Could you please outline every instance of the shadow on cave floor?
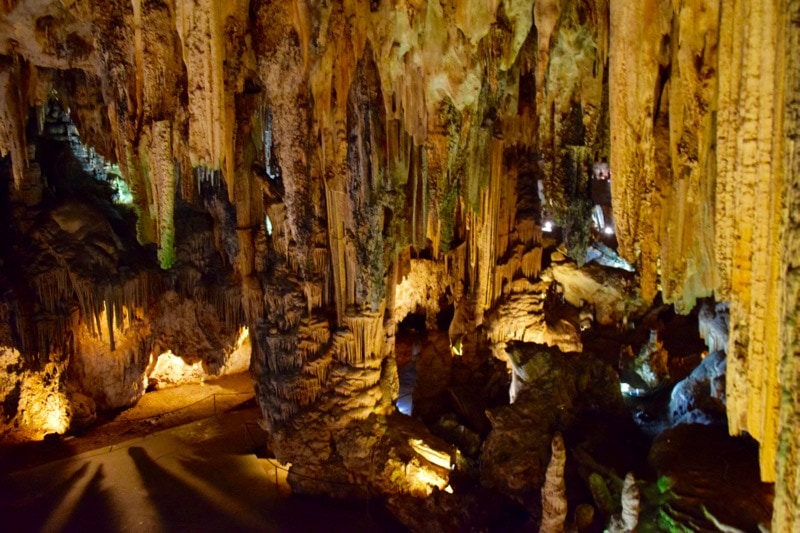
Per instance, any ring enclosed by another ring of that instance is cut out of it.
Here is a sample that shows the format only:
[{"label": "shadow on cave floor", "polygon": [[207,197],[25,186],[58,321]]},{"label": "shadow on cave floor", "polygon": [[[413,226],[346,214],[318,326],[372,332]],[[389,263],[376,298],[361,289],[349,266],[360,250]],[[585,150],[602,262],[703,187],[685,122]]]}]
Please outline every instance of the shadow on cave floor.
[{"label": "shadow on cave floor", "polygon": [[0,473],[10,472],[43,464],[106,446],[112,446],[131,439],[152,434],[158,431],[178,426],[236,409],[254,405],[254,389],[248,372],[226,376],[200,384],[187,384],[146,393],[137,404],[125,410],[98,417],[98,421],[89,427],[66,436],[48,440],[0,444]]},{"label": "shadow on cave floor", "polygon": [[383,510],[364,502],[344,505],[327,501],[294,497],[289,494],[285,470],[273,460],[256,457],[255,450],[265,450],[266,436],[256,423],[260,412],[253,406],[131,440],[112,447],[92,451],[4,476],[0,482],[0,522],[10,531],[385,531],[388,518]]}]

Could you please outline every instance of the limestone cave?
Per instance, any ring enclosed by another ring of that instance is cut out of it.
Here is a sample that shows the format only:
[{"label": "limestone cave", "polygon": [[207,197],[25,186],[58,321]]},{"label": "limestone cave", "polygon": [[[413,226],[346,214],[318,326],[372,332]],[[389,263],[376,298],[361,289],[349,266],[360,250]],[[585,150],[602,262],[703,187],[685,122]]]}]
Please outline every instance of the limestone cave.
[{"label": "limestone cave", "polygon": [[283,531],[800,532],[800,0],[0,0],[0,527],[7,531]]}]

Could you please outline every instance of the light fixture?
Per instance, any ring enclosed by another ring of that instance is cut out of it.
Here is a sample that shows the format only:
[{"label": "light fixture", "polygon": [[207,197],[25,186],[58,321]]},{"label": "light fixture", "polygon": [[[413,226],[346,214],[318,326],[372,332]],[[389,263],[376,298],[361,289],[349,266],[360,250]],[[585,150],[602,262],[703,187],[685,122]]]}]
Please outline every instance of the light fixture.
[{"label": "light fixture", "polygon": [[607,235],[613,235],[614,233],[614,231],[612,227],[610,226],[606,226],[603,231]]},{"label": "light fixture", "polygon": [[544,222],[542,229],[542,231],[547,232],[547,233],[552,232],[553,228],[552,222],[548,220]]}]

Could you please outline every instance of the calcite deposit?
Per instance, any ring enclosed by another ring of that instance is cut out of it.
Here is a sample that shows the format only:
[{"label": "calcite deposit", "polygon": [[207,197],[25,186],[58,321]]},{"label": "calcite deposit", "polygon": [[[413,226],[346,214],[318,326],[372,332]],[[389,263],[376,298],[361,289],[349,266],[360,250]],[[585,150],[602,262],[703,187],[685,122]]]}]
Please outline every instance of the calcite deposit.
[{"label": "calcite deposit", "polygon": [[[800,87],[800,3],[796,0],[413,0],[281,1],[255,0],[4,0],[0,2],[0,287],[0,427],[13,439],[67,431],[71,422],[135,403],[147,389],[249,368],[275,458],[292,465],[289,481],[296,492],[345,496],[422,496],[447,488],[451,471],[432,460],[457,457],[452,446],[394,412],[399,389],[394,343],[404,317],[423,314],[427,329],[446,331],[455,374],[483,369],[493,355],[507,362],[516,400],[541,370],[507,354],[517,340],[560,348],[551,367],[587,365],[582,328],[632,329],[654,301],[690,314],[699,298],[713,297],[731,309],[725,333],[700,325],[710,347],[727,352],[725,406],[730,433],[748,433],[760,443],[761,477],[776,483],[773,531],[800,528],[800,412],[796,324]],[[536,472],[519,487],[486,465],[479,477],[536,514],[549,434],[536,434]],[[613,224],[592,227],[594,168],[611,180]],[[636,272],[585,264],[593,240],[614,247]],[[620,390],[604,366],[602,388],[615,406]],[[567,394],[573,405],[584,405],[594,394],[581,384]],[[496,446],[507,416],[499,410],[486,447]]]}]

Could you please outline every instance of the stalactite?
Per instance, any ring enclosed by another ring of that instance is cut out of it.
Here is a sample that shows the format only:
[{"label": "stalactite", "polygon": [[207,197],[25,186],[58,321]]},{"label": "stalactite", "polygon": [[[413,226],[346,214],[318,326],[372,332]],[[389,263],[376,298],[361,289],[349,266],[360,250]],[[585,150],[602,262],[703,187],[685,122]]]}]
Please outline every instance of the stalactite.
[{"label": "stalactite", "polygon": [[202,195],[204,190],[215,191],[219,188],[222,183],[222,174],[220,170],[211,168],[204,165],[195,168],[195,172],[198,195]]},{"label": "stalactite", "polygon": [[344,317],[344,325],[350,330],[349,334],[337,335],[338,345],[337,355],[340,361],[352,366],[363,364],[369,359],[379,359],[383,357],[383,340],[384,336],[383,323],[384,310],[383,305],[378,313],[365,313],[356,316],[348,315]]},{"label": "stalactite", "polygon": [[328,268],[328,250],[325,248],[315,248],[312,252],[312,259],[314,267],[314,273],[318,275],[326,275]]},{"label": "stalactite", "polygon": [[470,213],[468,224],[471,228],[468,249],[468,255],[473,274],[470,278],[473,285],[472,289],[477,295],[480,315],[476,317],[476,324],[482,323],[482,312],[493,307],[495,291],[493,271],[497,256],[497,246],[498,218],[500,214],[500,200],[504,189],[503,170],[503,141],[498,139],[492,139],[490,151],[489,180],[489,186],[478,194],[481,200],[479,214]]},{"label": "stalactite", "polygon": [[542,247],[537,247],[523,254],[520,268],[524,276],[530,279],[537,278],[541,270],[542,254]]},{"label": "stalactite", "polygon": [[[657,241],[658,235],[653,229],[653,215],[660,219],[659,191],[655,183],[656,165],[653,139],[654,117],[658,111],[655,92],[658,88],[659,62],[659,48],[668,29],[667,14],[659,11],[659,1],[651,0],[643,3],[629,4],[611,3],[611,33],[618,36],[611,40],[610,56],[618,59],[610,62],[609,73],[612,89],[610,102],[611,120],[611,155],[610,164],[613,174],[611,185],[616,229],[621,255],[629,261],[637,260],[634,243],[640,240],[646,241],[639,264],[642,277],[643,297],[649,301],[655,297],[656,285],[656,261],[650,241]],[[641,51],[633,55],[625,53],[634,47]],[[643,13],[653,13],[652,17],[645,17]]]},{"label": "stalactite", "polygon": [[328,380],[331,365],[333,361],[331,358],[321,357],[321,358],[308,362],[308,364],[304,365],[302,371],[305,373],[315,377],[320,383],[326,383]]},{"label": "stalactite", "polygon": [[174,262],[174,209],[177,183],[176,174],[176,167],[173,159],[172,146],[172,124],[168,121],[160,121],[152,124],[151,128],[142,144],[147,144],[147,153],[146,157],[148,164],[145,171],[149,173],[147,181],[152,189],[151,197],[154,201],[158,248],[158,257],[162,268],[167,269],[171,267]]},{"label": "stalactite", "polygon": [[264,298],[265,296],[258,280],[253,277],[249,277],[242,281],[242,307],[247,323],[252,324],[260,321],[264,313]]},{"label": "stalactite", "polygon": [[11,156],[13,183],[13,190],[20,190],[24,188],[24,180],[27,163],[27,142],[25,137],[26,105],[28,98],[23,92],[26,88],[27,82],[22,79],[20,68],[20,59],[15,57],[15,62],[11,65],[0,65],[0,108],[0,157]]},{"label": "stalactite", "polygon": [[[176,29],[182,44],[183,58],[188,77],[189,147],[192,167],[204,165],[218,170],[222,164],[233,165],[233,159],[229,130],[232,125],[226,123],[227,116],[223,64],[225,57],[225,48],[223,30],[225,7],[212,0],[193,0],[189,2],[178,2],[176,6]],[[226,167],[226,177],[232,182],[234,172]]]},{"label": "stalactite", "polygon": [[283,374],[280,380],[272,380],[270,383],[277,395],[285,400],[287,400],[298,407],[307,405],[315,401],[319,396],[322,391],[322,389],[319,381],[313,377],[300,375],[290,375]]},{"label": "stalactite", "polygon": [[348,271],[345,260],[345,247],[344,226],[345,220],[344,216],[347,211],[347,203],[345,194],[339,190],[341,184],[326,182],[325,186],[326,198],[329,244],[331,252],[331,260],[337,318],[339,324],[343,323],[345,310],[347,303],[347,291],[346,286],[348,275]]},{"label": "stalactite", "polygon": [[[777,5],[748,2],[731,10],[723,8],[720,35],[720,96],[717,131],[718,171],[716,224],[719,241],[717,247],[723,287],[729,282],[731,307],[726,389],[729,429],[734,435],[746,431],[760,442],[761,473],[764,480],[774,480],[777,448],[777,414],[781,390],[777,372],[783,325],[780,312],[784,281],[781,275],[780,215],[785,195],[783,184],[783,143],[775,143],[775,132],[782,124],[781,110],[784,98],[781,80],[784,60],[782,30],[784,25],[778,23],[785,15]],[[755,31],[755,28],[772,28],[770,32]],[[741,116],[740,109],[752,110]]]},{"label": "stalactite", "polygon": [[779,433],[774,504],[773,508],[772,531],[797,531],[800,527],[800,411],[800,345],[800,277],[799,258],[797,252],[800,241],[800,222],[797,217],[800,207],[800,198],[796,193],[800,188],[800,33],[797,28],[800,17],[800,0],[791,0],[786,4],[785,18],[780,23],[786,39],[778,38],[777,43],[785,43],[784,66],[786,85],[784,116],[784,138],[786,142],[784,157],[784,190],[793,192],[787,195],[783,212],[782,258],[785,271],[785,300],[782,304],[782,321],[785,325],[782,331],[779,374],[781,390],[778,427]]},{"label": "stalactite", "polygon": [[33,284],[37,292],[38,296],[46,311],[53,313],[58,311],[59,304],[71,298],[73,291],[72,283],[70,283],[68,270],[64,268],[53,268],[37,275],[33,280]]},{"label": "stalactite", "polygon": [[526,245],[533,246],[540,245],[542,241],[542,234],[541,227],[536,224],[532,219],[525,219],[519,222],[518,221],[516,228],[518,237],[521,242]]},{"label": "stalactite", "polygon": [[109,349],[112,353],[116,350],[115,346],[114,331],[115,327],[114,320],[114,306],[109,302],[105,302],[105,311],[107,320],[107,324],[109,343]]}]

